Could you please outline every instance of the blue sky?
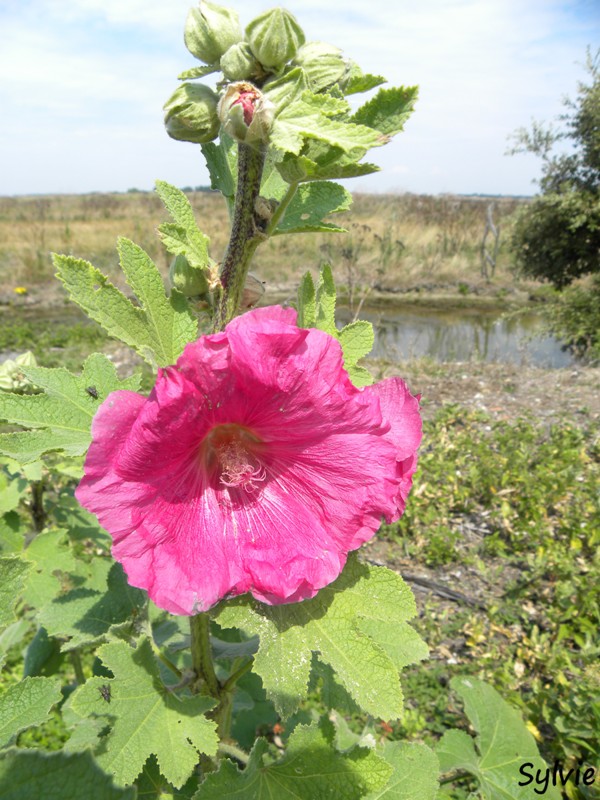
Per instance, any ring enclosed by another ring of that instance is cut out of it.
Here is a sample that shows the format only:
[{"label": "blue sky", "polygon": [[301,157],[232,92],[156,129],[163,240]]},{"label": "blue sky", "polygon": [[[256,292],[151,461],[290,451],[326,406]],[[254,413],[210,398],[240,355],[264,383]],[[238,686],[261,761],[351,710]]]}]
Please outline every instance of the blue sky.
[{"label": "blue sky", "polygon": [[[550,120],[562,112],[561,99],[576,92],[577,82],[586,78],[582,65],[587,47],[600,44],[600,6],[596,0],[405,0],[293,0],[283,5],[295,14],[309,40],[323,40],[339,46],[365,70],[387,76],[390,85],[420,85],[420,100],[406,131],[368,157],[382,167],[381,173],[349,182],[349,189],[377,192],[532,194],[540,164],[531,156],[505,156],[508,134],[535,119]],[[171,141],[162,127],[162,105],[176,87],[179,72],[197,64],[183,45],[182,31],[190,0],[0,0],[0,120],[0,195],[151,189],[157,177],[180,186],[209,183],[199,146]],[[272,4],[255,0],[234,1],[243,25]]]}]

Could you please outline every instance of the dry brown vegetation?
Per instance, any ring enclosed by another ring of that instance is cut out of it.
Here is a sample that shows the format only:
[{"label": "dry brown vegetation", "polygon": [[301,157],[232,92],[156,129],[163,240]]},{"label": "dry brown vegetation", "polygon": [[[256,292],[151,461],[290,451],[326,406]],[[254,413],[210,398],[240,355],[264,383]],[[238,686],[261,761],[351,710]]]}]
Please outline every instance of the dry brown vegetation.
[{"label": "dry brown vegetation", "polygon": [[[355,195],[352,211],[333,218],[348,229],[348,234],[315,233],[278,236],[258,248],[253,270],[273,288],[291,288],[306,269],[317,270],[324,261],[332,263],[337,280],[359,296],[369,287],[383,291],[434,290],[450,286],[460,292],[481,291],[487,283],[481,274],[481,245],[490,198],[405,195]],[[0,198],[0,277],[6,290],[19,286],[30,288],[50,280],[52,276],[50,252],[69,253],[90,261],[114,278],[118,275],[115,245],[118,236],[127,236],[146,249],[166,275],[169,259],[156,234],[156,226],[168,217],[156,194],[132,191],[127,193]],[[224,202],[217,193],[198,191],[188,193],[201,229],[211,238],[211,254],[218,261],[226,244],[228,217]],[[512,214],[522,199],[495,198],[493,214],[495,223],[500,229],[500,244],[493,288],[503,290],[515,283],[506,243]]]}]

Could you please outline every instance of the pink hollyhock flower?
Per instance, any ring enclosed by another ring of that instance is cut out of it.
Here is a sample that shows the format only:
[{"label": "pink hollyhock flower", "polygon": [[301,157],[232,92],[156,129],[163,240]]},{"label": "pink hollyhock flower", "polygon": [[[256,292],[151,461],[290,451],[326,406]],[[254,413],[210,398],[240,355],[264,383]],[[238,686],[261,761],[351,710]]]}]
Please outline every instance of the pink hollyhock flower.
[{"label": "pink hollyhock flower", "polygon": [[207,335],[187,345],[176,365],[162,370],[148,399],[130,391],[114,391],[102,404],[92,423],[92,441],[76,496],[113,537],[113,556],[124,565],[130,584],[147,590],[155,604],[175,614],[189,615],[206,610],[222,598],[249,592],[264,603],[275,604],[308,599],[340,574],[348,554],[373,536],[384,517],[389,523],[401,517],[412,481],[422,429],[417,402],[401,379],[392,378],[359,390],[352,385],[343,367],[342,350],[336,339],[319,330],[297,328],[295,310],[270,307],[253,310],[233,320],[222,333]]}]

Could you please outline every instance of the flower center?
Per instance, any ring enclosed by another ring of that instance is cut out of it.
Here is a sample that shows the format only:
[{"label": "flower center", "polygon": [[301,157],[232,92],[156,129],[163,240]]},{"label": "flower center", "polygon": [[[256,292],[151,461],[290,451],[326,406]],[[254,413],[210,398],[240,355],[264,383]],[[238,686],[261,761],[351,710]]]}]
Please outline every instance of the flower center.
[{"label": "flower center", "polygon": [[259,457],[263,441],[250,430],[240,425],[230,423],[215,426],[206,436],[201,445],[201,454],[208,471],[217,475],[221,485],[230,488],[242,488],[247,491],[254,491],[266,478],[266,471]]}]

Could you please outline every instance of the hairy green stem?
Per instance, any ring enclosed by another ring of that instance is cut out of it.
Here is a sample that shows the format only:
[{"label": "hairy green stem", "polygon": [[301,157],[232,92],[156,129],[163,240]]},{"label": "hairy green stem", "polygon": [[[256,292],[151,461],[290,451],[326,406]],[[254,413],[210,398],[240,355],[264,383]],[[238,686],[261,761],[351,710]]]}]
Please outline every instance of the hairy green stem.
[{"label": "hairy green stem", "polygon": [[219,752],[236,760],[245,765],[249,762],[249,757],[247,753],[238,747],[234,745],[223,743],[219,744]]},{"label": "hairy green stem", "polygon": [[451,773],[440,776],[439,780],[439,784],[443,785],[457,781],[463,780],[467,778],[471,778],[473,777],[469,772],[457,770]]},{"label": "hairy green stem", "polygon": [[70,655],[71,657],[71,661],[73,665],[77,684],[82,685],[85,683],[85,677],[84,673],[80,654],[78,650],[72,650]]},{"label": "hairy green stem", "polygon": [[220,700],[221,688],[214,669],[210,639],[210,619],[207,613],[203,612],[189,618],[190,620],[192,665],[197,677],[195,688],[196,692],[209,695],[215,699]]},{"label": "hairy green stem", "polygon": [[225,691],[230,691],[235,688],[235,686],[241,677],[252,668],[254,661],[255,660],[251,659],[246,662],[239,668],[233,672],[231,674],[224,684],[222,689]]},{"label": "hairy green stem", "polygon": [[239,307],[251,258],[264,235],[257,224],[255,205],[259,194],[266,153],[266,147],[254,148],[243,143],[238,143],[238,182],[233,212],[230,238],[221,267],[220,276],[223,292],[222,296],[215,310],[214,331],[222,330],[236,313]]},{"label": "hairy green stem", "polygon": [[43,479],[39,481],[33,481],[31,484],[31,491],[32,495],[30,503],[30,511],[33,520],[35,531],[38,533],[42,531],[46,524],[47,516],[44,508],[43,499],[45,487]]},{"label": "hairy green stem", "polygon": [[299,184],[296,182],[289,184],[287,191],[274,212],[265,230],[266,236],[271,236],[275,230],[277,226],[295,195]]}]

